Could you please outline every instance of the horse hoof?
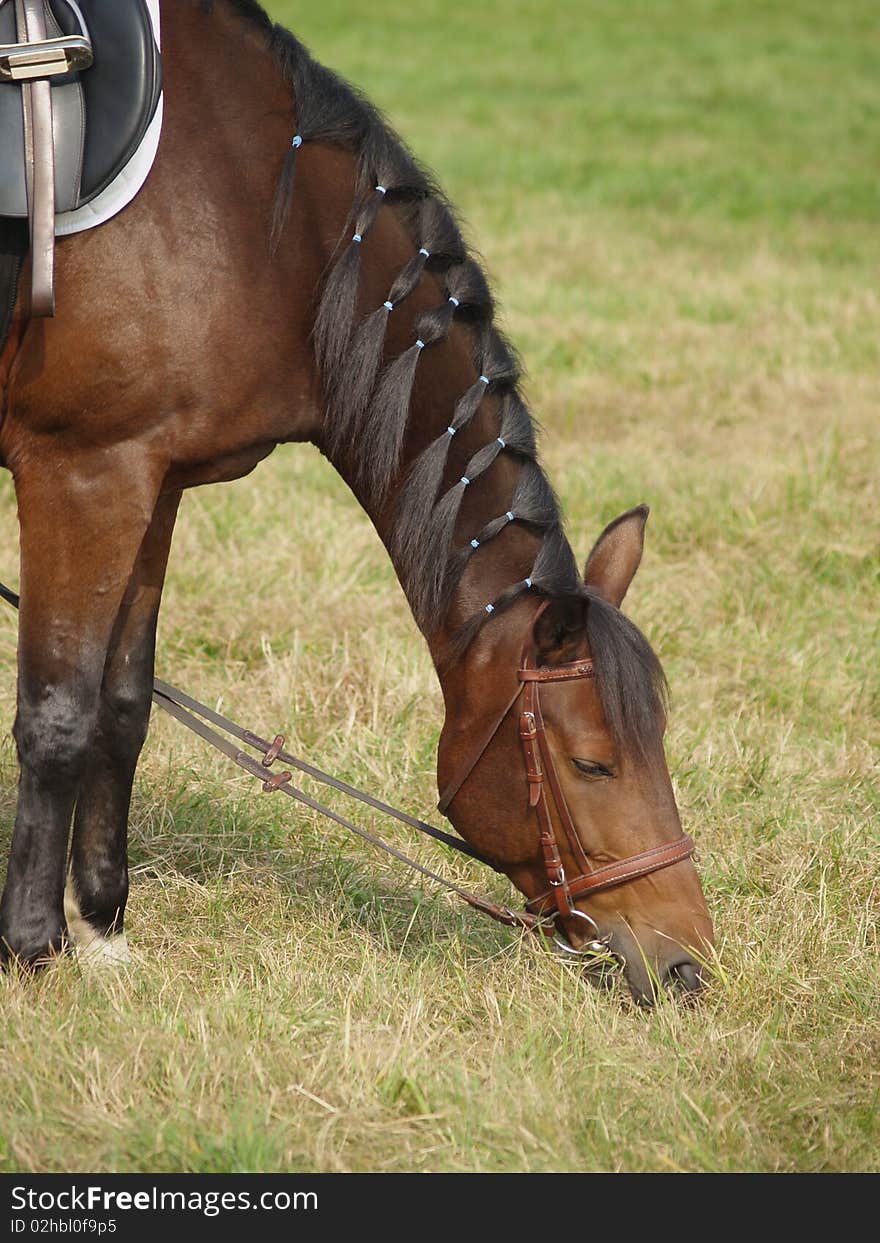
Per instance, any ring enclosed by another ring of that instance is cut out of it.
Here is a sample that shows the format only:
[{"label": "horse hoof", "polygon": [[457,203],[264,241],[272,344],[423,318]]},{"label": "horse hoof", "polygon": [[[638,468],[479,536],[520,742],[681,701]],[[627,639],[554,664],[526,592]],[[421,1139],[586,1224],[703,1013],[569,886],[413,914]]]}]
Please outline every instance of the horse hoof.
[{"label": "horse hoof", "polygon": [[74,944],[74,952],[78,961],[90,967],[105,968],[114,968],[130,964],[132,960],[125,933],[120,933],[109,936],[95,935],[91,940],[84,944],[78,941]]},{"label": "horse hoof", "polygon": [[36,938],[20,939],[10,935],[5,935],[0,938],[0,970],[7,970],[11,968],[32,972],[48,967],[70,952],[70,942],[63,931],[45,938]]}]

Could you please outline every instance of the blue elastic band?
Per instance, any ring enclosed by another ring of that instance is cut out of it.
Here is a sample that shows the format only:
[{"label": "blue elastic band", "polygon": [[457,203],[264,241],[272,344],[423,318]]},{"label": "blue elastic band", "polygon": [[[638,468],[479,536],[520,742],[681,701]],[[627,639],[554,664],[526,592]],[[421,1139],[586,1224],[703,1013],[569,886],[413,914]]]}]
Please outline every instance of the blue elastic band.
[{"label": "blue elastic band", "polygon": [[292,148],[297,149],[302,146],[303,142],[303,138],[299,133],[292,138],[291,144]]},{"label": "blue elastic band", "polygon": [[458,308],[460,305],[460,300],[453,296],[449,296],[448,301],[455,307],[453,308]]},{"label": "blue elastic band", "polygon": [[426,258],[430,257],[430,253],[425,247],[421,247],[418,253]]},{"label": "blue elastic band", "polygon": [[470,546],[474,549],[476,549],[480,546],[480,542],[476,539],[472,539],[470,542]]},{"label": "blue elastic band", "polygon": [[532,580],[531,578],[527,578],[523,580],[523,581],[526,586],[529,590],[532,586]]},{"label": "blue elastic band", "polygon": [[494,605],[488,603],[485,607],[485,612],[490,615],[494,610]]},{"label": "blue elastic band", "polygon": [[352,243],[358,244],[362,242],[362,237],[359,233],[355,233],[352,238]]},{"label": "blue elastic band", "polygon": [[378,184],[375,187],[375,191],[380,193],[384,196],[387,192],[387,188],[383,186]]},{"label": "blue elastic band", "polygon": [[447,432],[451,437],[455,435],[458,430],[451,425],[446,428]]},{"label": "blue elastic band", "polygon": [[465,476],[462,476],[459,482],[465,486],[468,486],[471,482],[469,478]]},{"label": "blue elastic band", "polygon": [[383,305],[386,310],[390,312],[394,309],[394,304],[390,301],[385,301]]},{"label": "blue elastic band", "polygon": [[425,342],[418,338],[415,344],[417,348],[421,350],[421,349],[425,348]]},{"label": "blue elastic band", "polygon": [[506,515],[505,515],[508,521],[513,521],[515,516],[513,512],[511,511],[507,511]]},{"label": "blue elastic band", "polygon": [[495,438],[499,444],[502,448],[506,448],[506,443],[504,439],[500,437]]},{"label": "blue elastic band", "polygon": [[484,375],[480,375],[479,382],[483,383],[488,386],[491,382],[489,378]]}]

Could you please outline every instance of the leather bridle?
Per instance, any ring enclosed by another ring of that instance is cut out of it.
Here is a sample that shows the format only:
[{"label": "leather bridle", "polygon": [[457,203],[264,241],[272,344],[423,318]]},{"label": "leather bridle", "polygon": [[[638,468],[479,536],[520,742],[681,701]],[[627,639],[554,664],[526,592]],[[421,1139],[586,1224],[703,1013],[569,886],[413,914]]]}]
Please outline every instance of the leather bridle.
[{"label": "leather bridle", "polygon": [[[467,781],[500,728],[520,699],[519,728],[529,792],[529,806],[537,815],[541,850],[550,888],[526,902],[527,912],[539,918],[584,919],[599,933],[595,922],[575,905],[577,901],[618,886],[683,861],[695,852],[694,841],[685,833],[673,841],[596,868],[592,868],[568,807],[550,746],[541,709],[540,689],[543,685],[595,677],[593,661],[587,658],[551,667],[536,667],[534,630],[536,624],[550,602],[544,601],[533,617],[521,655],[517,691],[481,737],[478,748],[474,749],[443,791],[438,807],[444,814]],[[549,799],[555,805],[556,817],[579,872],[573,877],[568,877],[562,862]],[[602,946],[593,941],[589,948],[594,951]]]}]

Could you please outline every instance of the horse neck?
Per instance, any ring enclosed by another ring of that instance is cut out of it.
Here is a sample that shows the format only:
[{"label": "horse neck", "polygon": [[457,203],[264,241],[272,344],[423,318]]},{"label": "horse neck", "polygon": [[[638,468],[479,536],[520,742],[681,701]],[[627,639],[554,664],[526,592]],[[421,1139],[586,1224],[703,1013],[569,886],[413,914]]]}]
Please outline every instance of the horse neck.
[{"label": "horse neck", "polygon": [[[449,660],[450,640],[466,622],[495,601],[510,586],[526,579],[539,551],[543,535],[513,521],[471,553],[441,615],[422,616],[416,601],[420,594],[421,576],[434,568],[407,557],[396,538],[406,484],[425,450],[447,434],[460,398],[480,380],[475,358],[475,329],[454,321],[447,335],[422,350],[417,359],[401,454],[389,478],[376,488],[376,473],[382,474],[384,464],[372,462],[381,411],[370,410],[358,435],[334,426],[336,418],[346,422],[346,413],[328,402],[319,446],[353,491],[383,541],[427,642],[445,690],[460,663]],[[416,243],[402,218],[390,206],[380,211],[363,245],[355,322],[357,326],[384,304],[399,272],[412,257]],[[516,454],[501,451],[489,468],[464,489],[450,547],[440,550],[443,556],[465,548],[491,521],[508,513],[523,463]],[[382,363],[386,368],[414,346],[421,316],[447,302],[443,276],[428,268],[411,295],[388,316]],[[502,397],[488,391],[473,418],[450,441],[438,499],[457,486],[478,451],[495,442],[501,430]],[[511,626],[522,642],[522,618],[535,605],[526,599],[502,621],[501,616],[480,629],[467,660],[484,664],[499,645],[509,656]],[[302,176],[328,174],[326,153],[303,151]],[[423,509],[427,521],[432,497],[427,496]]]},{"label": "horse neck", "polygon": [[[527,579],[542,543],[543,530],[513,521],[471,555],[441,610],[425,611],[423,579],[434,567],[401,551],[397,538],[403,488],[424,450],[447,431],[460,397],[478,382],[476,330],[458,318],[419,354],[401,444],[381,487],[376,487],[375,446],[384,427],[383,412],[367,410],[360,425],[352,429],[338,403],[327,400],[320,423],[292,425],[288,439],[312,438],[348,483],[383,540],[430,649],[446,692],[463,665],[491,664],[497,649],[503,649],[506,667],[513,634],[520,643],[524,619],[535,605],[527,594],[506,614],[481,627],[464,661],[449,661],[449,638],[513,584]],[[349,250],[353,214],[363,191],[360,154],[309,134],[298,153],[290,210],[274,261],[290,291],[284,303],[274,304],[278,319],[287,319],[303,354],[307,353],[321,291]],[[268,45],[271,30],[242,19],[241,9],[219,1],[207,17],[201,5],[167,6],[168,47],[178,78],[195,91],[200,66],[190,64],[194,47],[210,51],[209,61],[223,64],[225,77],[262,112],[251,146],[263,145],[266,168],[277,170],[303,117],[302,100],[284,109],[281,93],[291,89]],[[359,324],[382,307],[402,270],[417,257],[420,225],[414,205],[396,205],[378,200],[358,256],[359,272],[346,347],[354,349]],[[524,459],[504,450],[464,493],[450,539],[433,560],[462,547],[510,507]],[[448,305],[447,276],[431,262],[387,319],[381,363],[388,367],[413,347],[424,313]],[[474,415],[452,438],[437,495],[442,496],[462,475],[478,450],[494,443],[502,428],[502,402],[493,382]],[[332,394],[337,370],[348,362],[344,349],[327,365],[326,357],[317,360],[325,393]],[[205,72],[204,89],[216,90],[215,74]],[[429,516],[434,498],[426,495],[424,513]]]}]

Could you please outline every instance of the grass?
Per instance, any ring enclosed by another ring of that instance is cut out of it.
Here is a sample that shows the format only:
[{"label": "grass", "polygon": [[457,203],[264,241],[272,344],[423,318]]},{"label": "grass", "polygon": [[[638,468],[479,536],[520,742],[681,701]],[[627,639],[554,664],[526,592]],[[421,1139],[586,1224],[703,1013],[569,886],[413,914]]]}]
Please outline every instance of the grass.
[{"label": "grass", "polygon": [[[129,923],[135,966],[110,977],[66,963],[31,982],[1,981],[4,1090],[0,1097],[0,1170],[877,1170],[880,1101],[877,942],[877,413],[880,408],[877,189],[880,46],[870,5],[799,0],[773,8],[745,1],[448,4],[327,0],[320,6],[273,4],[322,59],[361,83],[441,177],[486,257],[527,364],[549,472],[565,504],[572,543],[584,555],[604,521],[642,499],[652,503],[648,553],[627,605],[662,654],[674,693],[669,759],[722,944],[717,982],[701,1007],[635,1012],[621,992],[594,993],[569,970],[409,877],[343,832],[263,798],[165,719],[155,719],[135,790]],[[158,649],[161,673],[265,732],[277,727],[327,767],[425,815],[435,800],[433,760],[442,707],[427,656],[374,532],[339,480],[310,447],[279,449],[251,480],[188,495],[176,539]],[[0,619],[0,827],[7,840],[14,809],[14,618]],[[17,536],[11,483],[0,483],[0,569],[14,580]],[[473,885],[506,890],[438,847],[415,845],[412,852]]]}]

